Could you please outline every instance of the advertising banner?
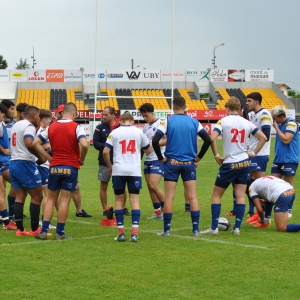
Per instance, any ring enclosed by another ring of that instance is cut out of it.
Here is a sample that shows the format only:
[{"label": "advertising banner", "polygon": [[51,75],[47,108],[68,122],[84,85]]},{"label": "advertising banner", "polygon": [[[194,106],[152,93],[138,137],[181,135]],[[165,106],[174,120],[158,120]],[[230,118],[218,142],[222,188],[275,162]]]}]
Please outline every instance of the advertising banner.
[{"label": "advertising banner", "polygon": [[[173,74],[173,81],[181,81],[181,82],[185,81],[185,72],[184,70],[180,70],[178,71],[174,71]],[[163,70],[161,72],[161,81],[172,81],[172,76],[171,71],[167,71]]]},{"label": "advertising banner", "polygon": [[[134,120],[144,120],[144,119],[141,114],[138,110],[122,110],[121,109],[120,114],[127,113],[131,113],[134,118]],[[154,113],[155,116],[162,119],[166,118],[171,112],[171,110],[156,110]]]},{"label": "advertising banner", "polygon": [[64,70],[62,69],[55,69],[51,70],[46,70],[46,82],[64,82]]},{"label": "advertising banner", "polygon": [[274,81],[274,70],[246,70],[245,73],[245,80],[248,81]]},{"label": "advertising banner", "polygon": [[[95,69],[84,69],[83,72],[83,81],[94,81],[95,79]],[[102,81],[102,82],[106,81],[106,70],[98,70],[97,73],[97,81]]]},{"label": "advertising banner", "polygon": [[38,70],[28,69],[27,74],[28,78],[27,79],[28,82],[46,82],[46,74],[45,70]]},{"label": "advertising banner", "polygon": [[220,69],[218,70],[211,70],[210,77],[210,81],[213,82],[227,82],[228,78],[227,76],[228,72],[228,70],[226,69]]},{"label": "advertising banner", "polygon": [[0,82],[9,82],[10,77],[9,74],[9,70],[5,69],[0,69]]},{"label": "advertising banner", "polygon": [[142,70],[108,70],[107,73],[107,82],[117,81],[124,82],[141,82],[143,79]]},{"label": "advertising banner", "polygon": [[189,109],[187,113],[189,116],[198,120],[218,120],[226,116],[226,110],[193,110]]},{"label": "advertising banner", "polygon": [[14,70],[9,70],[10,72],[10,82],[27,82],[27,69],[18,69]]},{"label": "advertising banner", "polygon": [[78,70],[64,70],[64,82],[81,82],[82,80],[82,71]]},{"label": "advertising banner", "polygon": [[191,69],[187,70],[186,69],[185,75],[186,81],[189,82],[205,81],[208,82],[209,80],[210,72],[205,69],[198,70],[194,70]]},{"label": "advertising banner", "polygon": [[233,69],[235,70],[230,69],[232,70],[228,70],[228,82],[244,82],[245,80],[245,70],[239,70]]},{"label": "advertising banner", "polygon": [[161,73],[159,69],[144,69],[143,72],[143,81],[146,82],[160,82],[161,80]]}]

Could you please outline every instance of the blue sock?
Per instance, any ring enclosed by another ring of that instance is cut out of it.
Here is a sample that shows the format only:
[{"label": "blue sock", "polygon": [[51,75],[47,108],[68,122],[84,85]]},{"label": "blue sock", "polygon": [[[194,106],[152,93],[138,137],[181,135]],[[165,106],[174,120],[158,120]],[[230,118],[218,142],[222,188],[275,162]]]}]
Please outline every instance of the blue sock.
[{"label": "blue sock", "polygon": [[240,229],[243,218],[245,212],[246,206],[245,204],[237,204],[236,207],[236,217],[235,224],[233,229],[237,229],[236,228]]},{"label": "blue sock", "polygon": [[172,218],[172,213],[164,213],[164,232],[168,231],[169,229],[170,231],[170,227]]},{"label": "blue sock", "polygon": [[115,214],[118,228],[120,225],[121,227],[123,226],[124,228],[124,210],[120,209],[122,210],[115,210]]},{"label": "blue sock", "polygon": [[160,206],[163,211],[164,206],[164,202],[160,202]]},{"label": "blue sock", "polygon": [[153,206],[155,210],[160,209],[161,205],[160,202],[156,202],[158,203],[153,203]]},{"label": "blue sock", "polygon": [[212,222],[211,229],[214,230],[218,228],[218,222],[221,210],[221,204],[211,204],[211,208]]},{"label": "blue sock", "polygon": [[2,220],[4,224],[4,225],[8,225],[10,221],[9,220],[7,209],[2,210],[4,211],[0,211],[0,216],[2,216]]},{"label": "blue sock", "polygon": [[199,231],[200,215],[200,210],[196,211],[191,211],[192,228],[192,232],[194,233],[195,231]]},{"label": "blue sock", "polygon": [[50,221],[44,221],[43,219],[41,232],[48,232],[49,228]]},{"label": "blue sock", "polygon": [[13,217],[14,213],[14,209],[15,197],[13,197],[9,195],[7,197],[8,203],[9,217]]},{"label": "blue sock", "polygon": [[286,231],[289,232],[299,232],[300,230],[300,224],[288,224],[286,227]]},{"label": "blue sock", "polygon": [[137,225],[138,227],[140,220],[140,210],[133,210],[131,211],[132,219],[132,225]]},{"label": "blue sock", "polygon": [[57,225],[56,232],[59,236],[61,236],[65,233],[64,232],[65,223],[59,223],[58,221]]},{"label": "blue sock", "polygon": [[185,209],[190,209],[190,203],[185,203]]},{"label": "blue sock", "polygon": [[254,205],[249,196],[248,195],[249,208],[248,212],[250,213],[254,213]]},{"label": "blue sock", "polygon": [[274,204],[271,202],[266,201],[265,203],[264,201],[264,206],[265,218],[269,218],[270,220],[272,213],[272,209]]},{"label": "blue sock", "polygon": [[232,194],[233,194],[233,207],[232,211],[235,215],[236,207],[236,196],[234,190]]}]

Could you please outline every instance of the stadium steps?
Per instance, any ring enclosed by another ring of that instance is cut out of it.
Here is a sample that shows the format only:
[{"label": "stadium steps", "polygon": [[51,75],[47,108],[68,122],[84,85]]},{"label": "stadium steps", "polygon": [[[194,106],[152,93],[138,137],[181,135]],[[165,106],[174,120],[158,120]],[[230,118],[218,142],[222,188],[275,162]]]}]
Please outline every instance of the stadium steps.
[{"label": "stadium steps", "polygon": [[190,99],[195,100],[197,100],[196,96],[195,96],[194,92],[188,92],[188,94],[190,97]]}]

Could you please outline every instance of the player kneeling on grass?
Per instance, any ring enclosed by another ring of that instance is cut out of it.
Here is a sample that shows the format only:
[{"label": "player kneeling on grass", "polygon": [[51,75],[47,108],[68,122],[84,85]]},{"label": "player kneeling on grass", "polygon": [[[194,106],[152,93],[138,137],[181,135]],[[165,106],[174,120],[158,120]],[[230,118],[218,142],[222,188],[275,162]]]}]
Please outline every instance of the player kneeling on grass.
[{"label": "player kneeling on grass", "polygon": [[[231,97],[225,105],[227,116],[218,121],[211,136],[212,148],[216,161],[220,166],[213,191],[211,209],[212,220],[211,227],[205,231],[201,231],[201,234],[214,235],[218,235],[218,224],[221,208],[221,199],[225,191],[231,183],[234,184],[234,190],[236,197],[236,219],[234,227],[232,231],[233,234],[240,234],[240,228],[245,210],[245,195],[247,183],[250,179],[250,158],[254,157],[261,149],[267,140],[262,131],[258,129],[255,125],[239,115],[241,104],[239,100],[235,97]],[[247,137],[252,134],[259,140],[253,151],[247,153]],[[222,133],[223,157],[218,154],[216,139]]]},{"label": "player kneeling on grass", "polygon": [[[142,187],[141,168],[141,159],[140,148],[147,154],[150,154],[152,148],[149,143],[148,139],[141,129],[131,126],[134,122],[133,115],[126,113],[121,115],[120,119],[121,126],[113,130],[108,137],[103,152],[103,157],[108,168],[110,174],[112,174],[112,179],[115,196],[115,210],[116,218],[119,234],[116,240],[120,242],[125,241],[124,226],[124,196],[126,183],[128,188],[130,202],[132,210],[132,228],[130,241],[137,242],[138,228],[139,227],[140,215],[139,192]],[[110,157],[110,151],[113,151],[113,165],[111,164]]]},{"label": "player kneeling on grass", "polygon": [[290,203],[294,201],[295,197],[295,191],[292,185],[285,181],[281,179],[277,178],[273,176],[267,176],[257,179],[250,185],[249,190],[249,194],[255,206],[260,217],[260,221],[257,227],[267,227],[268,221],[265,217],[265,213],[264,212],[261,204],[261,200],[265,201],[265,211],[268,207],[273,208],[268,203],[274,204],[274,217],[276,225],[278,231],[283,232],[296,232],[300,231],[300,224],[288,224],[288,207]]}]

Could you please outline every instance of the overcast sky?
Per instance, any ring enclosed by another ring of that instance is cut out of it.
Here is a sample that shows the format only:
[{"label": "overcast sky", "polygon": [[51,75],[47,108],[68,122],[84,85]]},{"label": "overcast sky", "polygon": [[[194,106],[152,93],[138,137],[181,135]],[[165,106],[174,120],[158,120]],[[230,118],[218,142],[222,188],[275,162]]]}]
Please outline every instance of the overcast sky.
[{"label": "overcast sky", "polygon": [[[300,92],[300,53],[299,24],[300,0],[174,0],[174,69],[200,69],[212,67],[213,48],[223,42],[226,45],[216,48],[216,66],[221,69],[275,69],[275,83],[284,83]],[[0,26],[0,53],[7,60],[9,69],[13,69],[20,58],[26,58],[32,66],[33,45],[36,62],[35,69],[58,68],[70,69],[95,68],[96,16],[96,0],[0,0],[1,9]],[[135,67],[139,65],[144,68],[170,69],[171,65],[172,0],[98,0],[98,66],[107,69],[130,69],[132,57]]]}]

